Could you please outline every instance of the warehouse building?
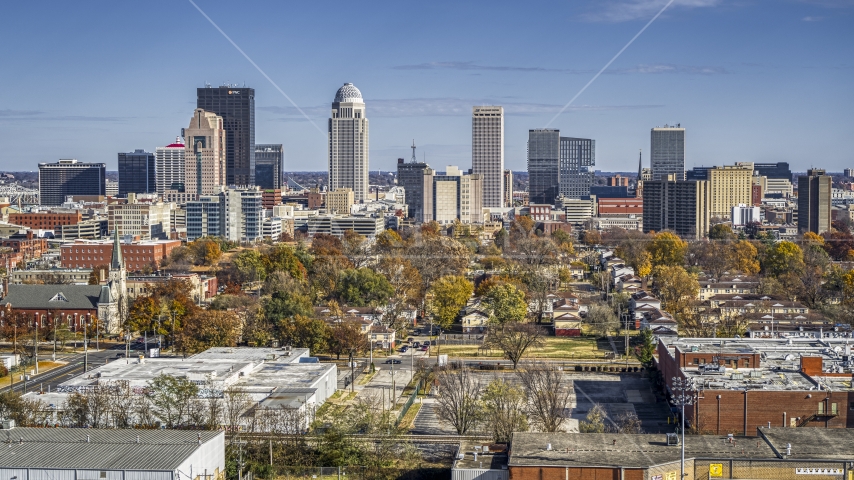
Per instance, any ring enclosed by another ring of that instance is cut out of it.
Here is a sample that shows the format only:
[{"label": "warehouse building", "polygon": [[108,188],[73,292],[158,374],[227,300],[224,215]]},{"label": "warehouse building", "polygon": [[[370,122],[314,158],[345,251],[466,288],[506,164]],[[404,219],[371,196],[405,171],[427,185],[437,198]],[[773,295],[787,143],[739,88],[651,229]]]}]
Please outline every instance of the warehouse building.
[{"label": "warehouse building", "polygon": [[5,422],[0,438],[5,445],[0,450],[0,478],[7,480],[191,480],[221,480],[225,478],[225,462],[224,431],[214,431],[39,428],[16,428]]}]

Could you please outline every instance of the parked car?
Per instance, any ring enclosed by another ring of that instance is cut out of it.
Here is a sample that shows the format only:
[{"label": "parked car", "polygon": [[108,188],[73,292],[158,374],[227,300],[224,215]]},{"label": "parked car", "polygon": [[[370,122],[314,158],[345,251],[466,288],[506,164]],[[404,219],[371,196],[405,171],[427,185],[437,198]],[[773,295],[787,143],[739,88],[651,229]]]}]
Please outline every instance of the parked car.
[{"label": "parked car", "polygon": [[415,348],[417,348],[421,346],[421,342],[417,341],[414,341],[412,345]]},{"label": "parked car", "polygon": [[391,362],[394,365],[400,364],[402,363],[401,360],[397,359],[392,359]]},{"label": "parked car", "polygon": [[429,346],[427,345],[425,345],[420,348],[421,351],[427,351],[429,348]]},{"label": "parked car", "polygon": [[399,351],[402,353],[404,353],[408,351],[408,347],[406,346],[402,346],[404,347],[401,347]]}]

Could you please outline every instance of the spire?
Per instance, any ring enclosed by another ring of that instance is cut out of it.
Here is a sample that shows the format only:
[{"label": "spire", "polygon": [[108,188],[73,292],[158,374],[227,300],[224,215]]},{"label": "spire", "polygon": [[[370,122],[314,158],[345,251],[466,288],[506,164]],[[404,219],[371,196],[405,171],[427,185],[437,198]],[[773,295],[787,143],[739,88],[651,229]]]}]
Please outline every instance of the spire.
[{"label": "spire", "polygon": [[642,178],[642,149],[640,149],[639,152],[638,177],[636,178],[640,181]]},{"label": "spire", "polygon": [[415,163],[417,162],[416,155],[416,146],[413,138],[413,142],[411,148],[412,148],[412,152],[411,163]]},{"label": "spire", "polygon": [[119,236],[117,228],[114,231],[114,243],[110,268],[113,269],[119,270],[123,268],[123,258],[121,250],[121,245],[119,240]]}]

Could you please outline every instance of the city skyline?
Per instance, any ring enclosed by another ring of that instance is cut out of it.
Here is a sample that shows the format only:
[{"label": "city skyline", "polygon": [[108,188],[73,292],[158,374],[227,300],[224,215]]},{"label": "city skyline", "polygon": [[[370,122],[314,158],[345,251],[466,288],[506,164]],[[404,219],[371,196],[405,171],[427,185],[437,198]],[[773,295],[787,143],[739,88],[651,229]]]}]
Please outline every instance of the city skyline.
[{"label": "city skyline", "polygon": [[[666,2],[651,0],[622,0],[554,6],[548,19],[531,10],[499,3],[487,11],[472,5],[441,4],[387,9],[367,6],[334,24],[358,21],[364,23],[365,51],[353,58],[337,58],[338,40],[313,33],[335,7],[301,5],[294,16],[291,7],[258,1],[237,13],[222,1],[197,3],[320,126],[328,114],[328,92],[345,82],[357,83],[372,103],[372,170],[394,170],[397,157],[407,158],[412,137],[430,165],[471,165],[470,110],[475,104],[505,106],[505,166],[516,171],[525,170],[527,131],[542,127]],[[668,123],[680,123],[691,131],[691,144],[685,167],[728,163],[734,154],[738,161],[770,162],[788,161],[797,172],[818,165],[835,172],[851,166],[853,141],[846,133],[852,129],[851,58],[854,4],[847,1],[786,1],[775,4],[718,0],[676,1],[552,126],[568,136],[597,139],[597,170],[632,171],[638,148],[649,150],[648,129]],[[36,170],[37,163],[66,158],[107,163],[109,170],[116,170],[116,153],[155,148],[169,143],[179,132],[194,104],[194,88],[230,82],[256,89],[256,142],[284,144],[285,170],[324,170],[326,141],[190,4],[153,2],[148,6],[110,4],[89,13],[61,3],[37,15],[32,4],[10,4],[3,26],[10,53],[6,56],[8,94],[0,111],[1,170]],[[169,80],[152,82],[150,76],[124,73],[163,63],[200,35],[217,49],[217,60],[187,69],[171,68]],[[142,45],[119,34],[127,17],[164,33]],[[515,24],[514,35],[479,37],[469,22]],[[285,20],[281,28],[258,28],[254,21],[257,11]],[[34,124],[49,123],[54,133],[48,140],[36,136]],[[784,142],[789,138],[810,138],[812,142]],[[36,26],[50,34],[36,37]],[[543,28],[571,24],[571,29]],[[53,72],[64,71],[58,83]]]}]

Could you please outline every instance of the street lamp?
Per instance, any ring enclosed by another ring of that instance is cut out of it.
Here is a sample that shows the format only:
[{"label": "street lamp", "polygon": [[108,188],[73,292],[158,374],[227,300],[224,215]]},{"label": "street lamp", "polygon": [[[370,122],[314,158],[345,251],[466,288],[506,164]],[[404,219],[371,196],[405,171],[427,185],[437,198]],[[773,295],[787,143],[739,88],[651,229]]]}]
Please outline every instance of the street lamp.
[{"label": "street lamp", "polygon": [[685,406],[693,404],[697,395],[692,381],[678,377],[672,377],[671,391],[673,395],[673,400],[675,404],[681,407],[681,434],[682,438],[681,445],[681,475],[680,479],[684,480],[685,476]]}]

